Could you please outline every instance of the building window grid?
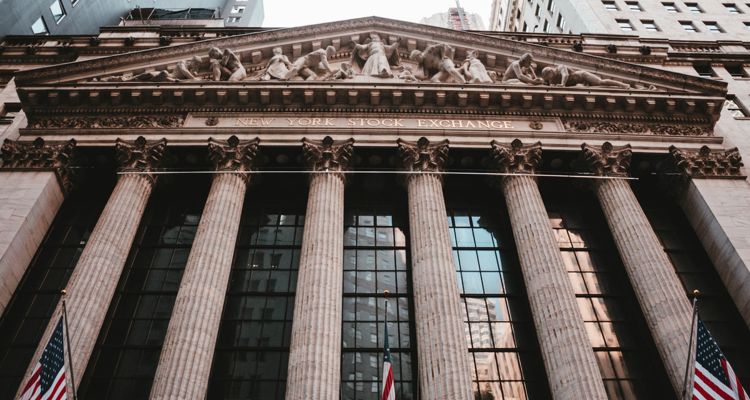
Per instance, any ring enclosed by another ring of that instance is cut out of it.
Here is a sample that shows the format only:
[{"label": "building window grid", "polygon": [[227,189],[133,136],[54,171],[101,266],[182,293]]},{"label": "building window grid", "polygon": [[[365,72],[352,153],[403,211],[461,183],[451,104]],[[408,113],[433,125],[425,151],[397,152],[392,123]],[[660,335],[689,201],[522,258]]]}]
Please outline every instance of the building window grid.
[{"label": "building window grid", "polygon": [[248,206],[242,218],[228,290],[213,363],[208,398],[238,399],[242,398],[283,399],[286,387],[286,381],[298,266],[304,223],[304,215],[275,207],[265,207],[254,202]]},{"label": "building window grid", "polygon": [[662,4],[666,10],[667,11],[671,13],[676,13],[680,12],[675,3],[669,2],[667,3],[662,3]]},{"label": "building window grid", "polygon": [[699,32],[697,28],[695,26],[691,21],[679,21],[680,24],[686,32],[693,32],[691,33]]},{"label": "building window grid", "polygon": [[640,22],[644,27],[646,31],[652,32],[656,32],[660,31],[660,29],[653,20],[641,20]]},{"label": "building window grid", "polygon": [[586,223],[587,219],[564,206],[548,207],[550,220],[567,268],[568,274],[576,295],[578,305],[602,375],[609,399],[637,399],[637,386],[644,386],[638,371],[632,367],[640,363],[638,359],[642,351],[633,335],[630,326],[634,323],[628,316],[625,294],[617,281],[627,279],[623,271],[619,271],[612,268],[616,261],[609,255],[616,250],[611,247],[603,248],[596,238],[597,232]]},{"label": "building window grid", "polygon": [[643,9],[639,3],[640,2],[634,1],[627,1],[626,4],[629,10],[633,12],[641,12],[644,10]]},{"label": "building window grid", "polygon": [[391,354],[397,398],[402,399],[416,399],[416,357],[412,349],[413,329],[410,272],[404,224],[399,217],[385,209],[358,208],[347,211],[345,219],[344,246],[344,268],[342,346],[342,377],[341,398],[347,400],[376,398],[382,389],[382,371],[384,319],[384,290],[389,290],[388,326]]},{"label": "building window grid", "polygon": [[491,222],[472,211],[452,209],[448,216],[449,225],[457,274],[457,280],[462,299],[467,345],[471,354],[473,387],[475,398],[487,399],[492,398],[525,399],[529,397],[529,387],[545,377],[529,375],[525,372],[529,367],[527,359],[530,354],[528,335],[533,328],[527,311],[522,306],[525,296],[522,287],[522,279],[517,263],[508,259],[509,249],[501,242],[495,231],[497,227]]},{"label": "building window grid", "polygon": [[43,17],[40,16],[31,26],[32,33],[35,35],[47,35],[49,34],[49,30]]},{"label": "building window grid", "polygon": [[53,20],[57,23],[58,23],[67,15],[65,9],[62,4],[63,3],[59,0],[54,0],[49,7],[53,17]]},{"label": "building window grid", "polygon": [[174,186],[161,186],[158,193],[154,193],[143,219],[110,307],[80,389],[82,399],[105,398],[111,399],[148,397],[182,275],[195,234],[205,198],[192,191],[190,196],[175,189],[179,187],[195,187],[194,183],[188,185],[185,179],[177,179]]},{"label": "building window grid", "polygon": [[604,6],[605,9],[609,11],[619,11],[619,7],[617,5],[614,1],[608,1],[608,0],[602,2]]},{"label": "building window grid", "polygon": [[741,14],[743,13],[736,4],[732,3],[723,3],[724,6],[728,13],[733,14]]},{"label": "building window grid", "polygon": [[724,31],[718,23],[714,21],[703,21],[703,23],[706,27],[708,32],[719,33],[723,33]]},{"label": "building window grid", "polygon": [[622,31],[630,32],[635,30],[632,24],[629,20],[625,19],[617,19],[616,21],[618,25]]},{"label": "building window grid", "polygon": [[699,3],[685,3],[686,8],[692,13],[694,13],[699,14],[704,12],[702,8],[697,4]]},{"label": "building window grid", "polygon": [[87,193],[75,192],[68,196],[54,220],[0,320],[0,398],[12,398],[18,387],[35,350],[60,298],[59,293],[66,285],[104,206],[108,193],[104,185],[96,185],[96,193]]}]

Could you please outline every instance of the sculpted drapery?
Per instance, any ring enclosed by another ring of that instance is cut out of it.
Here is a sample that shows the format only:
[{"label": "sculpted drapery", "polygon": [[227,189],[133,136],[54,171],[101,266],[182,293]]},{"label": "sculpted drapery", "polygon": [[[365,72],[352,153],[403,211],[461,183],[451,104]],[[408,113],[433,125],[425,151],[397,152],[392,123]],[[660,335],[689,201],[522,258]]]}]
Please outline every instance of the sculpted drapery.
[{"label": "sculpted drapery", "polygon": [[360,44],[356,43],[352,55],[352,65],[360,66],[362,75],[390,78],[394,76],[391,70],[391,65],[398,65],[400,62],[398,51],[399,42],[388,45],[382,42],[380,36],[373,32],[370,36],[371,42],[364,44]]}]

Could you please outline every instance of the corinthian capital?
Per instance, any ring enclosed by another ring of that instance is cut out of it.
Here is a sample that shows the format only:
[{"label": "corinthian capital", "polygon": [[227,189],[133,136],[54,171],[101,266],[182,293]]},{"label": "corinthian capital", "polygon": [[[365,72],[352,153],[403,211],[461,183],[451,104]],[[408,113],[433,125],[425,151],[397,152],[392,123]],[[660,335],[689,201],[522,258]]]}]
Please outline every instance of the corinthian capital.
[{"label": "corinthian capital", "polygon": [[498,141],[491,141],[491,152],[493,160],[499,172],[508,173],[529,174],[533,174],[541,161],[541,141],[525,147],[519,139],[514,139],[510,146],[501,145]]},{"label": "corinthian capital", "polygon": [[354,139],[349,139],[345,141],[335,142],[330,136],[326,136],[321,142],[313,141],[303,138],[303,148],[304,158],[309,169],[313,171],[331,171],[333,172],[344,171],[348,169],[352,156]]},{"label": "corinthian capital", "polygon": [[725,151],[712,151],[708,146],[702,146],[698,152],[681,150],[674,146],[670,146],[669,151],[676,165],[684,175],[694,178],[732,177],[743,178],[740,169],[743,165],[740,153],[736,147]]},{"label": "corinthian capital", "polygon": [[610,142],[605,142],[600,148],[588,145],[586,143],[582,144],[583,158],[589,170],[595,174],[601,176],[627,176],[631,160],[632,154],[631,146],[629,144],[615,148]]},{"label": "corinthian capital", "polygon": [[[233,135],[226,141],[220,141],[209,138],[208,148],[209,152],[209,157],[214,164],[216,171],[226,171],[245,172],[251,170],[253,162],[256,156],[259,142],[259,138],[249,141],[241,142],[237,137]],[[242,175],[247,177],[248,175]]]},{"label": "corinthian capital", "polygon": [[2,169],[13,170],[43,170],[55,172],[61,186],[64,192],[69,191],[72,185],[71,179],[73,174],[70,168],[71,161],[76,144],[76,140],[72,139],[62,144],[54,145],[46,144],[42,138],[37,138],[33,143],[22,143],[5,139],[0,150],[0,157],[2,160]]},{"label": "corinthian capital", "polygon": [[163,159],[167,142],[166,138],[149,144],[144,137],[140,136],[132,144],[118,138],[115,145],[120,171],[125,172],[150,172],[159,167]]},{"label": "corinthian capital", "polygon": [[421,172],[437,172],[442,171],[448,157],[449,143],[448,139],[432,144],[426,137],[422,137],[415,143],[411,143],[398,139],[397,141],[399,153],[405,168],[410,171]]}]

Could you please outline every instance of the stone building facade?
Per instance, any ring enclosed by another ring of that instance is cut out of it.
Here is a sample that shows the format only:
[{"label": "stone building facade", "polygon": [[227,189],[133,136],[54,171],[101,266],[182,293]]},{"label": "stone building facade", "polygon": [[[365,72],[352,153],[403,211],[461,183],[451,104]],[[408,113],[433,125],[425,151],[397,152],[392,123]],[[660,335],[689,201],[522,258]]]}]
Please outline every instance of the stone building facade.
[{"label": "stone building facade", "polygon": [[388,323],[398,399],[678,399],[688,362],[692,290],[700,289],[699,313],[744,381],[750,380],[750,191],[741,159],[747,154],[744,80],[701,76],[699,69],[746,68],[747,43],[683,42],[625,37],[461,32],[373,17],[282,30],[154,29],[135,36],[136,26],[106,30],[99,36],[4,41],[0,62],[14,73],[3,91],[2,161],[0,180],[0,398],[13,398],[61,314],[61,290],[66,289],[72,374],[80,399],[378,399],[384,326]]}]

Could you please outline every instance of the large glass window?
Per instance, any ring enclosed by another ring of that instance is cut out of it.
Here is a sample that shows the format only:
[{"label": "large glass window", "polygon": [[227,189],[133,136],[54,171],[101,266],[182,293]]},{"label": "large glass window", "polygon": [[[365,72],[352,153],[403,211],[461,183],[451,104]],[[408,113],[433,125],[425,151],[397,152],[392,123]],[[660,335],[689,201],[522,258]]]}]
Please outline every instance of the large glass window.
[{"label": "large glass window", "polygon": [[156,186],[139,228],[135,241],[130,253],[79,391],[79,399],[128,399],[148,397],[177,292],[205,201],[208,187],[206,180],[192,176],[179,176],[161,180]]},{"label": "large glass window", "polygon": [[577,298],[580,311],[610,399],[663,398],[672,398],[671,387],[661,364],[624,269],[622,265],[603,216],[591,193],[572,188],[561,180],[550,180],[542,185],[549,218],[563,256],[568,274]]},{"label": "large glass window", "polygon": [[60,0],[54,0],[52,4],[50,6],[50,10],[52,14],[54,21],[57,23],[63,19],[66,15],[65,9],[64,8]]},{"label": "large glass window", "polygon": [[105,178],[97,177],[96,185],[87,185],[76,190],[67,197],[51,226],[0,320],[0,398],[9,399],[14,395],[45,329],[59,300],[60,291],[65,287],[112,188]]},{"label": "large glass window", "polygon": [[684,287],[686,295],[696,289],[701,291],[698,307],[700,317],[719,344],[723,353],[727,356],[741,382],[750,382],[750,333],[734,303],[695,233],[677,204],[673,201],[661,196],[662,190],[653,183],[647,184],[643,180],[637,193],[645,212],[673,265]]},{"label": "large glass window", "polygon": [[256,188],[248,195],[243,214],[233,267],[219,333],[207,399],[262,399],[266,400],[283,399],[285,392],[299,256],[304,224],[303,206],[279,204],[278,199],[260,199],[257,194],[261,189]]},{"label": "large glass window", "polygon": [[49,31],[43,17],[39,17],[31,26],[31,29],[34,35],[48,35]]},{"label": "large glass window", "polygon": [[546,379],[537,346],[520,270],[509,234],[501,235],[499,210],[492,212],[482,212],[480,208],[459,208],[449,207],[448,219],[465,322],[467,346],[471,355],[473,388],[475,399],[520,399],[548,397]]},{"label": "large glass window", "polygon": [[385,306],[384,290],[389,290],[388,329],[395,383],[396,397],[400,399],[414,399],[417,381],[415,370],[416,355],[412,351],[412,328],[410,288],[410,265],[408,259],[404,217],[389,208],[380,205],[376,207],[350,207],[346,210],[344,240],[344,284],[342,342],[342,377],[341,398],[346,400],[379,398],[381,391],[384,336]]}]

